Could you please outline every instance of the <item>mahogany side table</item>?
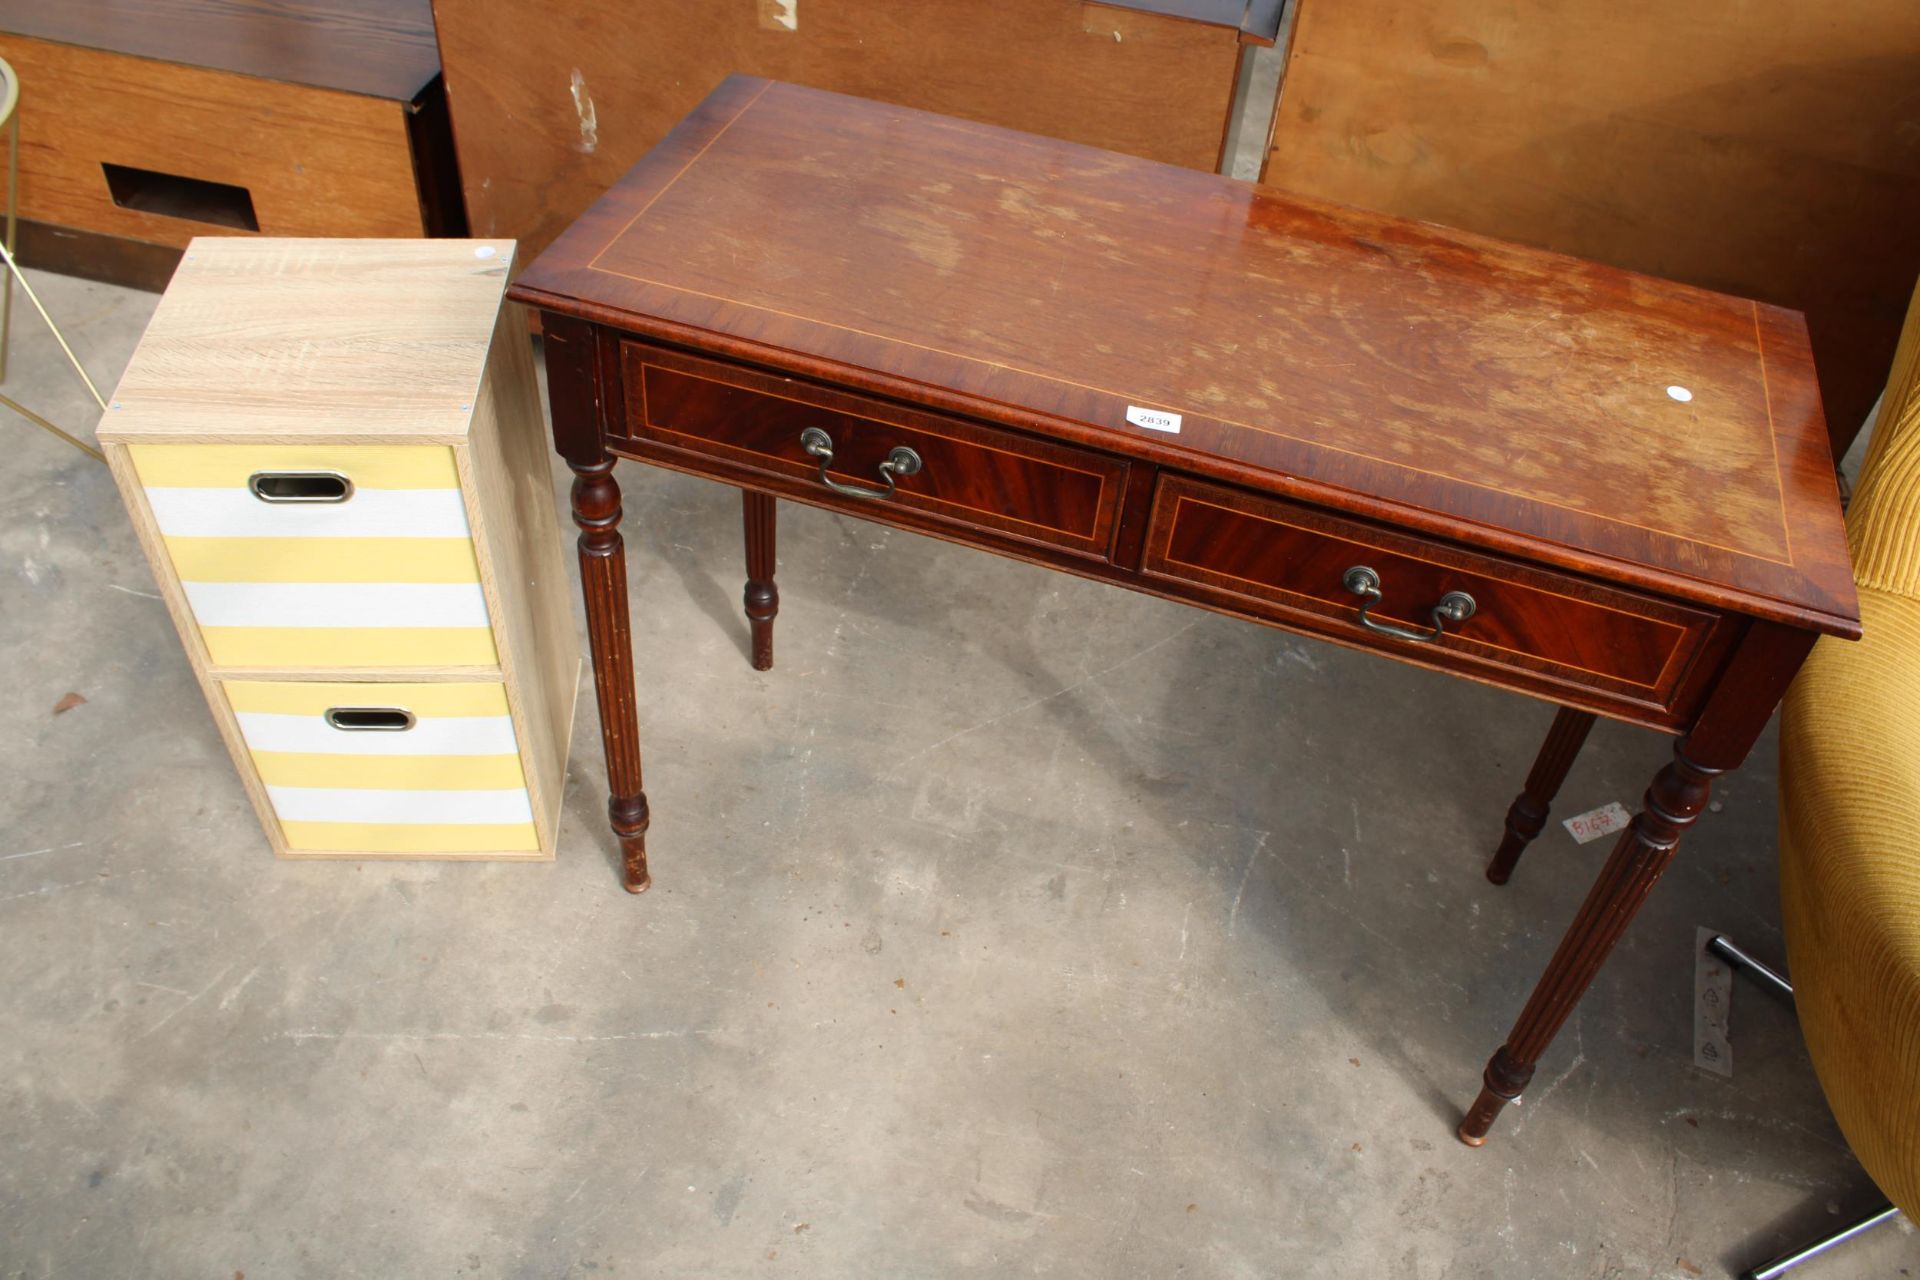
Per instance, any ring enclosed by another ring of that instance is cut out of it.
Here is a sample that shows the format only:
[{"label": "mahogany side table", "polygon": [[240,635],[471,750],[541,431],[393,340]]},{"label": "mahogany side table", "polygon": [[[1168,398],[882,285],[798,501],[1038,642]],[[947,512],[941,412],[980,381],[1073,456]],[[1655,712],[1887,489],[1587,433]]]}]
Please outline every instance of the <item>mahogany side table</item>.
[{"label": "mahogany side table", "polygon": [[775,498],[806,502],[1550,699],[1562,708],[1488,875],[1505,879],[1597,713],[1668,732],[1678,739],[1510,1032],[1458,1132],[1474,1146],[1514,1099],[1706,803],[1713,778],[1741,764],[1818,634],[1859,634],[1835,478],[1803,320],[1797,313],[1539,251],[1051,140],[774,82],[731,77],[528,269],[510,295],[543,311],[555,446],[569,464],[615,831],[632,892],[650,883],[615,459],[631,457],[742,488],[755,665],[771,664]]}]

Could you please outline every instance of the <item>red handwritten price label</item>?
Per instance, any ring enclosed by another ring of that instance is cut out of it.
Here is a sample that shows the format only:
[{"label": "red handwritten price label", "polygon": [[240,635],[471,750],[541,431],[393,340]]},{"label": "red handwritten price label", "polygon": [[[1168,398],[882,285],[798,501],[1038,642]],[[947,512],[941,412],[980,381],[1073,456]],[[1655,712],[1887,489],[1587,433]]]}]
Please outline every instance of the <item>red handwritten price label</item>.
[{"label": "red handwritten price label", "polygon": [[1576,841],[1583,844],[1624,829],[1631,823],[1631,816],[1619,802],[1612,802],[1606,806],[1566,819],[1563,824]]}]

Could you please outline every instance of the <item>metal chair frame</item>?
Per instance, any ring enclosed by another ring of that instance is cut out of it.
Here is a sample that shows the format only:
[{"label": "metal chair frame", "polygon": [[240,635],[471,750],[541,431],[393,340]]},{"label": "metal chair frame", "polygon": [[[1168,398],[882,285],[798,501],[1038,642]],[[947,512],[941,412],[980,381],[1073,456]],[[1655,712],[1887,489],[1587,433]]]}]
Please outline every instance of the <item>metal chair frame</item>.
[{"label": "metal chair frame", "polygon": [[[1902,1212],[1888,1201],[1882,1201],[1880,1205],[1825,1236],[1741,1273],[1740,1280],[1774,1280],[1809,1260],[1876,1226],[1900,1217]],[[1707,951],[1728,964],[1733,971],[1746,973],[1768,989],[1790,1001],[1794,994],[1790,979],[1747,953],[1723,935],[1716,934],[1707,942]]]}]

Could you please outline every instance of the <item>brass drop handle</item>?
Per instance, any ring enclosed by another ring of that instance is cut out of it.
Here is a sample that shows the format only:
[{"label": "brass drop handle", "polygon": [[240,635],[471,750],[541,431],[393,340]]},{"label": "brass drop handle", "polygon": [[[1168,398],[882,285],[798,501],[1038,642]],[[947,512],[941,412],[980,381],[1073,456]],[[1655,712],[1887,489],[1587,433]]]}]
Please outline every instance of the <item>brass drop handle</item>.
[{"label": "brass drop handle", "polygon": [[804,450],[818,461],[818,479],[830,490],[846,496],[878,500],[890,499],[896,492],[895,476],[911,476],[922,470],[921,457],[912,449],[904,446],[895,446],[877,467],[885,488],[878,489],[835,481],[827,474],[834,457],[834,446],[831,436],[822,428],[810,427],[802,431],[799,439]]},{"label": "brass drop handle", "polygon": [[1376,571],[1366,566],[1354,566],[1346,571],[1342,582],[1347,590],[1363,598],[1359,611],[1359,622],[1368,630],[1402,640],[1424,643],[1435,642],[1443,636],[1449,623],[1458,626],[1476,613],[1477,605],[1472,596],[1464,591],[1448,591],[1431,610],[1433,629],[1428,633],[1373,619],[1368,612],[1383,596],[1382,582]]}]

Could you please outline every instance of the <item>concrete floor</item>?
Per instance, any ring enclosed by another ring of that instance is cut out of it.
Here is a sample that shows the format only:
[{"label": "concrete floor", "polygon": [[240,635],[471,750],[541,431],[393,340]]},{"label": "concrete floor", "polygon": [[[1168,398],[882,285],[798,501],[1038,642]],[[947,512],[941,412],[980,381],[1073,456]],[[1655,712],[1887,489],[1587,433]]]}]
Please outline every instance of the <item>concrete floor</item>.
[{"label": "concrete floor", "polygon": [[[638,900],[617,888],[590,692],[577,725],[561,856],[552,866],[273,862],[216,736],[103,467],[10,416],[0,480],[0,654],[9,672],[0,796],[0,1274],[10,1277],[817,1276],[1722,1276],[1835,1222],[1875,1196],[1830,1122],[1789,1011],[1749,987],[1737,993],[1731,1080],[1690,1065],[1691,943],[1703,923],[1777,957],[1772,738],[1730,783],[1489,1148],[1464,1149],[1451,1128],[1605,850],[1552,827],[1505,890],[1479,872],[1551,711],[1545,705],[1250,625],[802,508],[783,506],[778,668],[760,676],[744,660],[738,504],[732,490],[631,465],[623,471],[656,887]],[[155,299],[43,275],[46,297],[103,385],[118,376]],[[1568,784],[1558,817],[1637,797],[1668,748],[1655,734],[1603,724]],[[41,329],[22,318],[7,392],[72,425],[94,417]],[[1888,1227],[1802,1273],[1829,1280],[1920,1271],[1920,1239]]]}]

